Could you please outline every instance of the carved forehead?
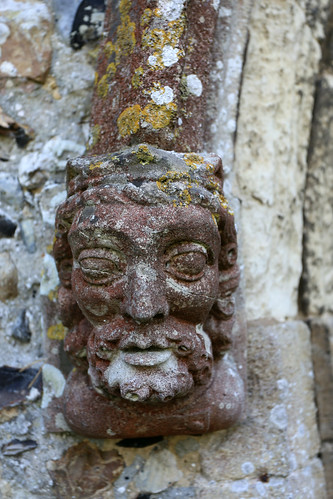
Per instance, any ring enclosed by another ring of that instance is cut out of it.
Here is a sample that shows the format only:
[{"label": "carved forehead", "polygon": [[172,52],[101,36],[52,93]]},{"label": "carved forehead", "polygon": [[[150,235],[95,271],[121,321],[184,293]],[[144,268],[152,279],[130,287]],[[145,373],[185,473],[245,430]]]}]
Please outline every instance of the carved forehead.
[{"label": "carved forehead", "polygon": [[86,201],[94,194],[106,202],[110,202],[112,197],[119,198],[119,193],[136,202],[144,204],[155,203],[171,203],[177,206],[187,206],[191,203],[207,206],[211,211],[219,212],[221,206],[227,209],[227,204],[223,196],[222,165],[220,158],[215,155],[208,154],[178,153],[161,150],[145,144],[141,144],[116,153],[99,156],[77,158],[68,162],[67,167],[67,184],[68,196],[79,195]]}]

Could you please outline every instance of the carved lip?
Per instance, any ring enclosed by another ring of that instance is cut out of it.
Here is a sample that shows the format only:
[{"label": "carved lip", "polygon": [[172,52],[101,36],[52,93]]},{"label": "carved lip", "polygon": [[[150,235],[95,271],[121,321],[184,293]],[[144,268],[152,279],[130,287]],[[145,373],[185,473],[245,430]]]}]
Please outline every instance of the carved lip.
[{"label": "carved lip", "polygon": [[163,363],[167,361],[170,357],[173,352],[169,349],[163,349],[156,347],[151,347],[146,349],[130,348],[121,352],[121,356],[122,360],[128,364],[136,366],[155,366]]}]

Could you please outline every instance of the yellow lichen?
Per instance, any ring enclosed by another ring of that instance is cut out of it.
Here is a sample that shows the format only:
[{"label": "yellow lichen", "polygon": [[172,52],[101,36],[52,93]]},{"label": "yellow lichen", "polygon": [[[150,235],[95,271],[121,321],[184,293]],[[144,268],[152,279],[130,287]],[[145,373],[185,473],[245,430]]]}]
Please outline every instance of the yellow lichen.
[{"label": "yellow lichen", "polygon": [[154,129],[159,129],[164,128],[169,125],[170,121],[172,120],[175,115],[177,108],[176,104],[172,103],[162,105],[158,105],[154,103],[150,103],[142,110],[142,115],[144,119],[147,123],[151,124]]},{"label": "yellow lichen", "polygon": [[103,75],[97,85],[97,92],[98,96],[102,97],[102,98],[106,97],[106,96],[108,92],[108,76],[106,73],[104,76]]},{"label": "yellow lichen", "polygon": [[136,154],[136,156],[139,162],[143,165],[145,165],[154,161],[155,161],[155,157],[150,151],[147,145],[140,145],[137,151],[133,151],[133,154]]},{"label": "yellow lichen", "polygon": [[134,74],[132,78],[132,85],[134,88],[138,88],[141,84],[141,76],[143,75],[144,71],[142,67],[141,66],[136,69],[135,68]]},{"label": "yellow lichen", "polygon": [[105,44],[104,48],[104,52],[109,59],[115,51],[115,48],[113,43],[111,42],[113,41],[109,41]]},{"label": "yellow lichen", "polygon": [[90,164],[89,167],[90,170],[92,170],[96,168],[100,168],[102,164],[102,161],[98,161],[100,162]]},{"label": "yellow lichen", "polygon": [[116,72],[116,66],[114,62],[111,62],[108,66],[106,72],[107,75],[111,77],[113,77]]},{"label": "yellow lichen", "polygon": [[153,14],[151,9],[147,8],[148,9],[145,9],[141,17],[140,24],[143,27],[147,25],[150,22],[152,15]]},{"label": "yellow lichen", "polygon": [[67,330],[61,323],[58,323],[58,324],[50,326],[47,331],[47,335],[49,339],[56,340],[62,340],[65,338]]},{"label": "yellow lichen", "polygon": [[125,15],[121,17],[121,23],[117,30],[117,39],[115,44],[116,60],[116,66],[120,63],[121,58],[129,56],[133,51],[136,43],[135,32],[135,23],[131,22],[129,15]]},{"label": "yellow lichen", "polygon": [[117,124],[119,132],[122,137],[129,135],[134,134],[139,130],[140,126],[141,109],[139,105],[135,105],[125,109],[120,115],[117,120]]},{"label": "yellow lichen", "polygon": [[51,290],[48,294],[48,299],[52,302],[56,302],[58,297],[58,288],[57,288],[53,290]]},{"label": "yellow lichen", "polygon": [[195,169],[200,165],[202,165],[204,162],[204,158],[201,156],[197,154],[193,153],[186,153],[184,156],[184,160],[187,165]]},{"label": "yellow lichen", "polygon": [[[168,171],[168,172],[159,178],[156,182],[158,189],[170,196],[177,196],[177,199],[173,199],[172,203],[174,207],[179,206],[183,206],[187,207],[191,201],[191,196],[189,191],[191,188],[191,177],[189,173],[185,172]],[[185,188],[175,190],[172,185],[176,182],[180,182],[185,184]]]},{"label": "yellow lichen", "polygon": [[167,34],[168,43],[174,48],[179,44],[179,40],[184,30],[185,26],[185,20],[184,16],[183,16],[178,19],[173,21],[168,22],[168,29],[169,27]]},{"label": "yellow lichen", "polygon": [[119,9],[121,16],[123,16],[129,13],[131,6],[131,0],[121,0],[119,5]]},{"label": "yellow lichen", "polygon": [[154,49],[156,51],[161,51],[165,45],[167,41],[167,33],[162,29],[154,28],[156,29],[150,29],[146,28],[143,33],[142,38],[142,47],[145,48],[150,47]]}]

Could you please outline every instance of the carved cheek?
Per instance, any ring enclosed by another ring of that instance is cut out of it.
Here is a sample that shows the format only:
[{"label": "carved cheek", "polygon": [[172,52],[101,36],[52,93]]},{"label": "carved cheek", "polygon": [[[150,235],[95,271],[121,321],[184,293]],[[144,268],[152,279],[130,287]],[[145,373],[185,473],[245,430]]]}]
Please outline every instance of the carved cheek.
[{"label": "carved cheek", "polygon": [[88,284],[82,277],[80,270],[77,269],[73,271],[72,278],[72,285],[73,291],[79,306],[86,317],[93,323],[105,322],[105,319],[109,318],[119,313],[120,305],[123,295],[123,284],[119,282],[115,283],[111,286],[97,285]]},{"label": "carved cheek", "polygon": [[218,295],[218,271],[215,265],[207,269],[205,274],[200,280],[190,283],[181,282],[183,281],[168,276],[166,281],[167,285],[167,297],[170,307],[171,313],[175,313],[183,318],[192,322],[200,322],[205,320]]}]

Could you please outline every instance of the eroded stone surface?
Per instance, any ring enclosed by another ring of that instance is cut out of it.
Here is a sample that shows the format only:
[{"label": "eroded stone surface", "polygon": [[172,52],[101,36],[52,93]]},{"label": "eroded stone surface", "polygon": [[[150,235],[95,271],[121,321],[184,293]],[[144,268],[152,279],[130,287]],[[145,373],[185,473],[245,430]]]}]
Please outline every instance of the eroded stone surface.
[{"label": "eroded stone surface", "polygon": [[284,3],[267,1],[256,2],[253,9],[250,27],[250,36],[244,73],[240,106],[242,111],[238,121],[236,151],[236,169],[242,207],[240,222],[244,254],[247,305],[249,318],[274,317],[282,320],[297,314],[297,295],[302,266],[302,247],[303,225],[302,207],[305,182],[307,151],[311,122],[314,88],[314,78],[317,71],[320,54],[319,46],[306,22],[305,13],[297,3],[290,0]]},{"label": "eroded stone surface", "polygon": [[331,233],[333,224],[333,172],[332,168],[333,150],[331,136],[333,107],[332,103],[333,89],[333,76],[327,71],[321,77],[318,83],[311,144],[309,156],[309,162],[305,196],[304,254],[303,258],[304,266],[302,278],[301,297],[302,306],[305,312],[310,315],[326,312],[333,312],[333,238],[323,238],[323,234]]},{"label": "eroded stone surface", "polygon": [[58,207],[54,253],[61,283],[58,298],[63,324],[70,329],[65,339],[65,349],[77,367],[69,377],[63,398],[65,417],[73,430],[91,437],[129,438],[188,433],[204,433],[231,426],[241,416],[244,408],[245,380],[245,328],[235,311],[235,291],[238,285],[237,246],[233,215],[223,195],[223,175],[221,160],[213,155],[171,153],[143,144],[110,154],[76,159],[67,163],[67,200]]},{"label": "eroded stone surface", "polygon": [[[269,487],[281,476],[281,488],[276,487],[273,497],[281,497],[289,475],[309,466],[318,453],[319,441],[316,425],[316,413],[313,397],[313,375],[310,348],[310,331],[302,322],[288,322],[283,324],[256,321],[250,325],[248,333],[249,382],[248,415],[246,420],[236,428],[207,437],[207,446],[200,450],[204,474],[217,483],[221,483],[221,476],[228,480],[239,481],[232,485],[228,497],[233,498],[244,489],[248,493],[243,497],[251,497],[252,490],[250,484],[253,479],[265,481],[265,476],[274,478]],[[299,360],[295,369],[295,357]],[[258,347],[264,344],[265,349]]]}]

